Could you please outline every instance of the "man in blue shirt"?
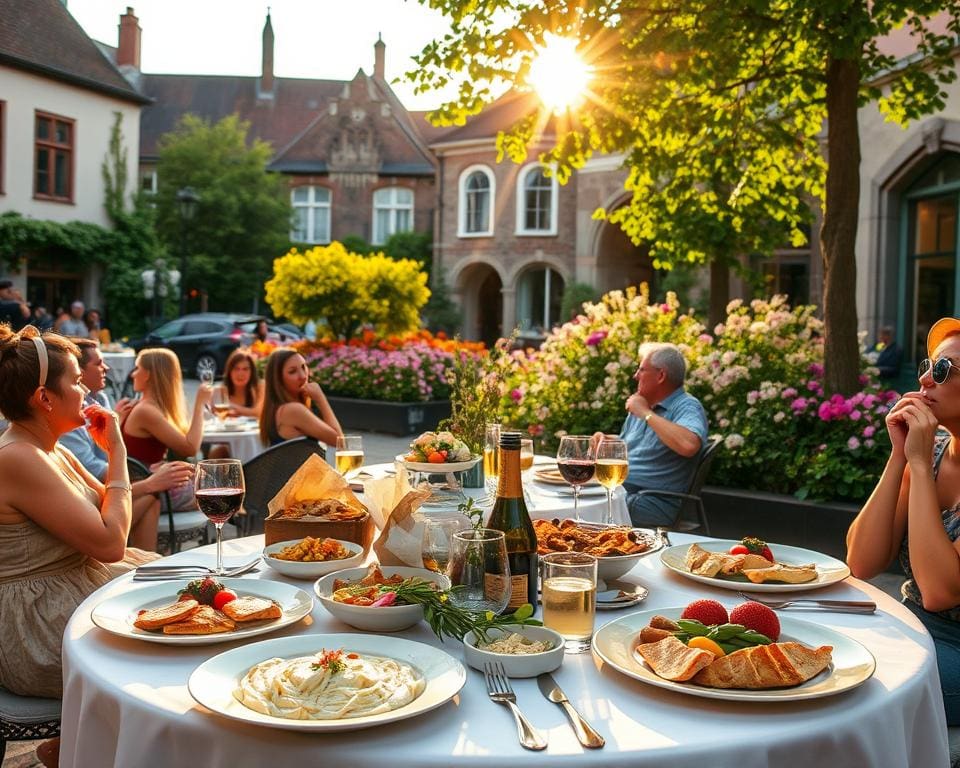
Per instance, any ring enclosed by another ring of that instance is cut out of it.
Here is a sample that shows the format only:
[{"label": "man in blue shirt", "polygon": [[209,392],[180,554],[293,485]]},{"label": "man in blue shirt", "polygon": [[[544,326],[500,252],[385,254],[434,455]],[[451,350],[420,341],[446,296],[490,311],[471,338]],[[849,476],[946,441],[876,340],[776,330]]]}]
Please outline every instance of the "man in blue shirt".
[{"label": "man in blue shirt", "polygon": [[679,500],[651,495],[637,495],[640,490],[655,490],[686,491],[697,466],[700,453],[707,441],[708,431],[706,414],[700,402],[684,390],[686,364],[682,354],[675,345],[663,343],[645,343],[639,348],[640,364],[633,377],[637,382],[637,390],[628,397],[625,407],[628,413],[620,434],[628,449],[629,472],[624,487],[627,492],[626,502],[633,524],[637,526],[668,526],[675,523],[680,507]]}]

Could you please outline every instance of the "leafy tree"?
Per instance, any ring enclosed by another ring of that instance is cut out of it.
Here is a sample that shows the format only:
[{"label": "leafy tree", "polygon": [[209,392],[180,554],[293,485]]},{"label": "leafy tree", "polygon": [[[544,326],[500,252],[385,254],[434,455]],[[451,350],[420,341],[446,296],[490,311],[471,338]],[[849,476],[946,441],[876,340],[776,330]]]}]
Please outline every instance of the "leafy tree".
[{"label": "leafy tree", "polygon": [[[179,255],[185,239],[188,255],[186,274],[181,276],[185,289],[207,291],[210,310],[248,310],[261,295],[273,258],[288,249],[291,212],[286,183],[283,177],[264,170],[272,154],[271,145],[259,140],[247,143],[249,124],[229,115],[214,125],[189,113],[178,124],[175,130],[161,137],[159,145],[157,209],[157,230],[170,252]],[[192,187],[200,197],[195,216],[185,228],[179,214],[176,198],[177,191],[186,186]]]},{"label": "leafy tree", "polygon": [[384,334],[402,333],[419,327],[419,311],[429,297],[426,274],[421,271],[419,263],[411,260],[394,260],[381,253],[365,256],[347,251],[341,243],[334,242],[327,246],[319,246],[303,253],[294,249],[274,262],[274,275],[266,284],[266,298],[274,313],[301,324],[313,319],[322,319],[335,337],[349,340],[367,324]]},{"label": "leafy tree", "polygon": [[[423,91],[452,82],[459,85],[459,97],[433,115],[437,121],[454,122],[480,110],[503,84],[522,86],[535,50],[547,32],[579,39],[581,50],[597,74],[590,97],[560,124],[556,145],[541,158],[555,163],[562,182],[594,152],[626,152],[632,203],[611,217],[636,241],[647,240],[660,266],[683,260],[713,260],[713,275],[721,280],[732,257],[745,252],[767,252],[787,228],[794,243],[802,242],[807,200],[821,198],[824,211],[820,239],[824,263],[825,381],[828,391],[856,391],[859,359],[855,286],[855,242],[858,219],[860,151],[857,108],[874,100],[888,119],[902,123],[944,107],[945,85],[954,79],[952,52],[960,26],[960,0],[673,0],[419,0],[451,17],[451,34],[428,44],[417,58],[418,69],[406,75]],[[500,142],[501,151],[520,157],[541,120],[528,114]],[[882,53],[877,40],[901,25],[910,32],[915,54],[899,61]],[[923,18],[944,11],[947,33],[935,34]],[[826,121],[829,165],[817,142]]]},{"label": "leafy tree", "polygon": [[432,236],[429,232],[397,232],[388,238],[382,249],[385,254],[395,259],[410,259],[418,261],[422,266],[423,271],[430,275],[432,266]]},{"label": "leafy tree", "polygon": [[560,317],[563,322],[570,320],[582,311],[582,307],[585,302],[596,300],[599,296],[599,292],[590,284],[579,282],[573,282],[565,286],[561,301]]},{"label": "leafy tree", "polygon": [[443,332],[449,334],[455,334],[463,323],[462,315],[456,303],[452,301],[443,270],[437,270],[429,278],[430,297],[422,312],[424,325],[432,332]]}]

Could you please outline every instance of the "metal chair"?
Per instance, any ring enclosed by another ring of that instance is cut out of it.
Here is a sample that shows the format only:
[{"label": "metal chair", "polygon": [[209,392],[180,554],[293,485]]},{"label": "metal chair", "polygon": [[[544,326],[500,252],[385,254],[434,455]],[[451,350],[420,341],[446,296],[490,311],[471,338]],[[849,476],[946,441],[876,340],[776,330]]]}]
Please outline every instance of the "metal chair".
[{"label": "metal chair", "polygon": [[[199,509],[174,511],[168,491],[164,491],[160,493],[161,503],[161,514],[158,520],[158,550],[169,548],[172,554],[178,552],[184,542],[196,540],[204,544],[208,543],[208,519]],[[148,467],[136,459],[127,457],[128,473],[131,483],[145,479],[152,474]]]},{"label": "metal chair", "polygon": [[[701,495],[702,488],[705,483],[712,462],[717,450],[723,443],[723,437],[716,436],[708,439],[706,446],[700,455],[698,464],[686,492],[650,489],[644,489],[636,492],[635,496],[653,496],[680,500],[681,504],[673,524],[665,527],[669,529],[694,530],[701,530],[706,535],[710,536],[710,530]],[[687,512],[692,512],[693,516],[697,518],[697,523],[680,523],[681,519]]]},{"label": "metal chair", "polygon": [[268,513],[267,504],[276,494],[309,456],[316,454],[325,459],[327,446],[307,436],[286,441],[269,448],[243,465],[243,471],[246,489],[244,501],[244,515],[236,519],[242,536],[263,532],[263,521]]},{"label": "metal chair", "polygon": [[14,694],[0,686],[0,763],[4,759],[7,741],[25,741],[54,738],[60,734],[61,701],[57,699],[23,696]]}]

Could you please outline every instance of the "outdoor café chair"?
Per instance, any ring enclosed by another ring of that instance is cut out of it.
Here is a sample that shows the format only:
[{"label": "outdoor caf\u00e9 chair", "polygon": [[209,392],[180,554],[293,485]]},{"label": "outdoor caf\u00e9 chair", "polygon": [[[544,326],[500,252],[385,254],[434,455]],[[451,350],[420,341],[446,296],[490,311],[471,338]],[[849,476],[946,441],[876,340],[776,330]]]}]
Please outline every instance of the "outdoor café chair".
[{"label": "outdoor caf\u00e9 chair", "polygon": [[23,696],[17,695],[0,686],[0,763],[4,759],[7,741],[25,741],[54,738],[60,734],[61,701],[57,699]]},{"label": "outdoor caf\u00e9 chair", "polygon": [[[158,522],[158,551],[169,548],[171,553],[177,553],[185,542],[196,540],[204,544],[208,543],[208,518],[198,509],[174,511],[168,491],[164,491],[160,494],[161,502],[161,512]],[[131,483],[147,478],[152,474],[149,468],[137,459],[128,457],[127,462],[129,478]]]}]

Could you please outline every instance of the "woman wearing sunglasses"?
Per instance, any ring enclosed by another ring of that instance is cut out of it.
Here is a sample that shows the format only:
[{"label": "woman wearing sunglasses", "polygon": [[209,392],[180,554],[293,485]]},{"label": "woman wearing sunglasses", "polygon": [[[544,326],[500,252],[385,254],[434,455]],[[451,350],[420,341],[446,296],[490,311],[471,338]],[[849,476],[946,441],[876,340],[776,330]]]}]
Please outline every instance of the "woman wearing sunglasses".
[{"label": "woman wearing sunglasses", "polygon": [[934,638],[948,725],[960,725],[960,319],[944,318],[933,324],[927,339],[927,358],[919,364],[919,391],[906,393],[886,414],[886,425],[893,448],[878,484],[847,533],[848,563],[855,577],[869,579],[884,571],[898,555],[907,579],[903,586],[904,602],[918,617]]}]

